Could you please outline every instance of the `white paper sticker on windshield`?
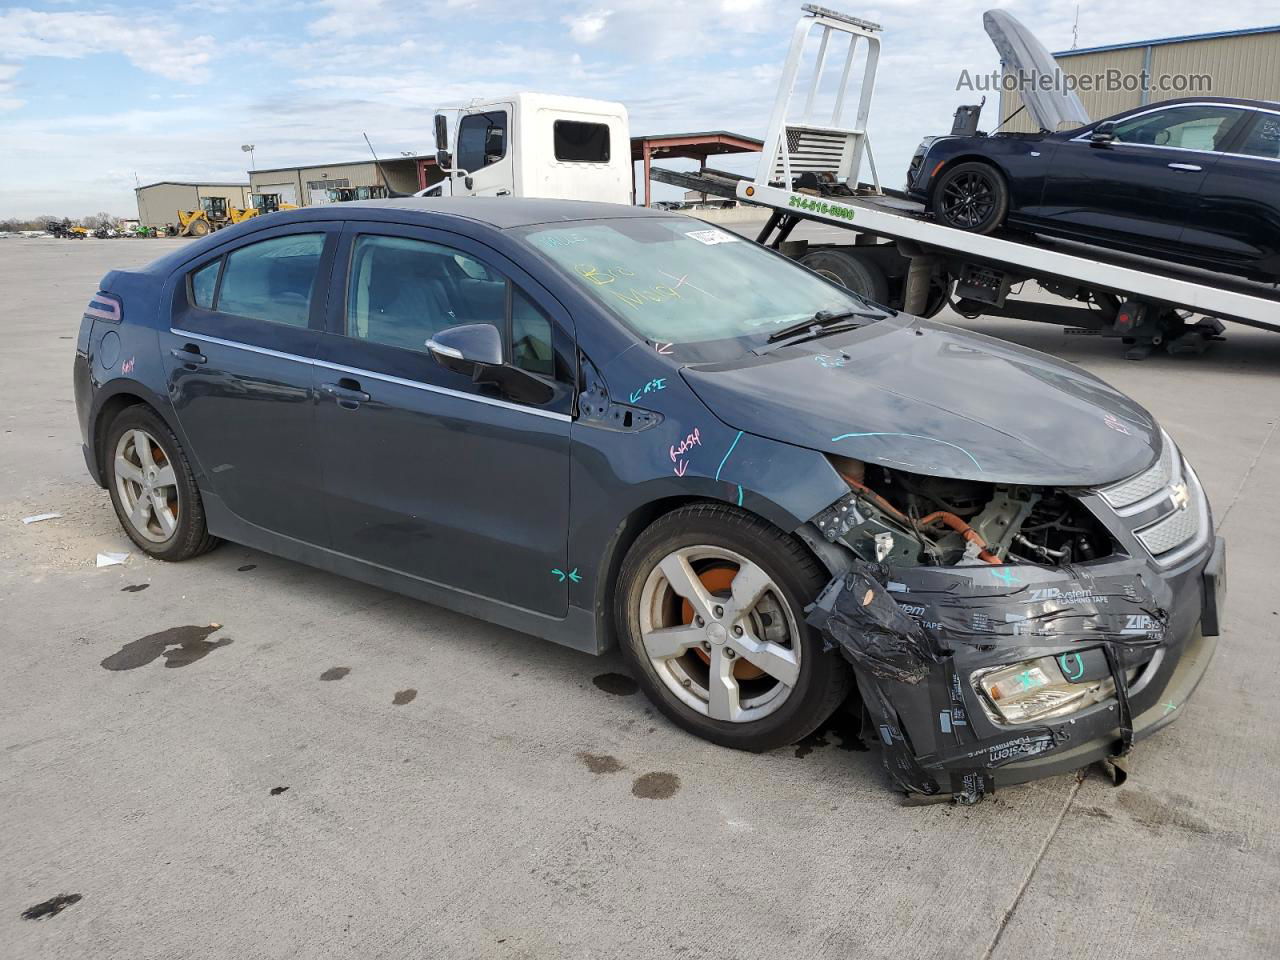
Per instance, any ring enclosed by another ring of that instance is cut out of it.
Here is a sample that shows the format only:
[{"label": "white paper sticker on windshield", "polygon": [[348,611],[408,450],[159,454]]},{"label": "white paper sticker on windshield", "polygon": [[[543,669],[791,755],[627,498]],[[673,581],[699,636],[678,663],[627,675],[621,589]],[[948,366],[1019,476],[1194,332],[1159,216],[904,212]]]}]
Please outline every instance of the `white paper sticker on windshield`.
[{"label": "white paper sticker on windshield", "polygon": [[685,235],[696,240],[705,245],[714,245],[722,243],[739,241],[741,238],[733,234],[715,229],[688,231]]}]

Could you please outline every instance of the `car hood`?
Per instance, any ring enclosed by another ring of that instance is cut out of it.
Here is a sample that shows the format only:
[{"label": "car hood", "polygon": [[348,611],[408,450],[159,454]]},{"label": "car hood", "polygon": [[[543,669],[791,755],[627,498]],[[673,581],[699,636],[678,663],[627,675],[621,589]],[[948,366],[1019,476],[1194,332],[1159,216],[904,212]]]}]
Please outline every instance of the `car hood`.
[{"label": "car hood", "polygon": [[[1065,75],[1055,59],[1032,33],[1012,15],[1002,10],[989,10],[983,16],[984,26],[1001,58],[1004,69],[1015,74],[1037,79],[1046,76],[1060,78]],[[1066,89],[1056,81],[1049,89],[1043,89],[1035,83],[1029,83],[1018,91],[1029,112],[1042,129],[1053,132],[1081,127],[1092,122],[1074,89]]]},{"label": "car hood", "polygon": [[1160,450],[1159,428],[1143,408],[1092,375],[1046,355],[943,324],[898,314],[847,334],[837,334],[729,363],[688,366],[680,371],[687,383],[717,417],[735,429],[800,446],[926,475],[994,482],[1091,488],[1126,478],[1151,465]]}]

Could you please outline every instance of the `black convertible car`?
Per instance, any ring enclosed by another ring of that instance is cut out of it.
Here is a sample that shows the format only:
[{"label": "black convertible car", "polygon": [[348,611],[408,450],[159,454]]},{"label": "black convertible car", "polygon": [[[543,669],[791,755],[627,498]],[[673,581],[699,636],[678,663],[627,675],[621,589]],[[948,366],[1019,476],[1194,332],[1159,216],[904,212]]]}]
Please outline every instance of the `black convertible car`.
[{"label": "black convertible car", "polygon": [[[1027,109],[1042,130],[1038,133],[998,133],[989,136],[976,131],[977,109],[961,107],[952,136],[928,137],[917,147],[908,175],[907,194],[927,204],[937,221],[967,231],[986,234],[1007,226],[1273,282],[1280,278],[1280,102],[1210,97],[1176,99],[1141,106],[1097,122],[1090,120],[1073,91],[1029,89],[1022,94]],[[992,11],[984,20],[1004,60],[1031,74],[1053,69],[1051,56],[1010,17]]]}]

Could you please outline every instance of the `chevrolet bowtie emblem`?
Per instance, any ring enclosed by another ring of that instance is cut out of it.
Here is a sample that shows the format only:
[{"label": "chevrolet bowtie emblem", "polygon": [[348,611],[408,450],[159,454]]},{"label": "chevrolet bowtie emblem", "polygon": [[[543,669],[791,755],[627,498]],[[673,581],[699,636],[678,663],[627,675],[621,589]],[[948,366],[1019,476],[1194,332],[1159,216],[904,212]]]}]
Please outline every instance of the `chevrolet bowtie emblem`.
[{"label": "chevrolet bowtie emblem", "polygon": [[1186,509],[1189,503],[1189,494],[1188,489],[1185,483],[1181,482],[1170,486],[1170,496],[1175,509],[1181,510]]}]

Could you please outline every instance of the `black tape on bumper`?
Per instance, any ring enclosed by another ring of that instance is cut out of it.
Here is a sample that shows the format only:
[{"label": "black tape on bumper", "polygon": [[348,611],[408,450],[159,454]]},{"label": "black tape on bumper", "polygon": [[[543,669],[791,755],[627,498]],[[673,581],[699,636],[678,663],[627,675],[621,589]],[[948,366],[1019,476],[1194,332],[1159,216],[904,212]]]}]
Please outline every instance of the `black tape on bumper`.
[{"label": "black tape on bumper", "polygon": [[[955,659],[1017,663],[1067,648],[1059,662],[1069,679],[1110,675],[1115,684],[1121,737],[1113,752],[1122,757],[1132,744],[1133,732],[1126,669],[1165,639],[1170,601],[1166,584],[1139,574],[1093,577],[1077,569],[1021,571],[1031,582],[1023,582],[1018,567],[893,567],[856,561],[852,569],[829,584],[809,611],[808,620],[853,664],[863,701],[878,728],[886,767],[895,784],[910,795],[937,796],[948,790],[957,802],[974,803],[995,792],[999,767],[1052,751],[1066,739],[1050,725],[1022,724],[984,739],[975,733],[966,706],[967,671],[958,666]],[[934,719],[927,743],[912,743],[901,715],[906,710],[917,716],[924,701]]]}]

